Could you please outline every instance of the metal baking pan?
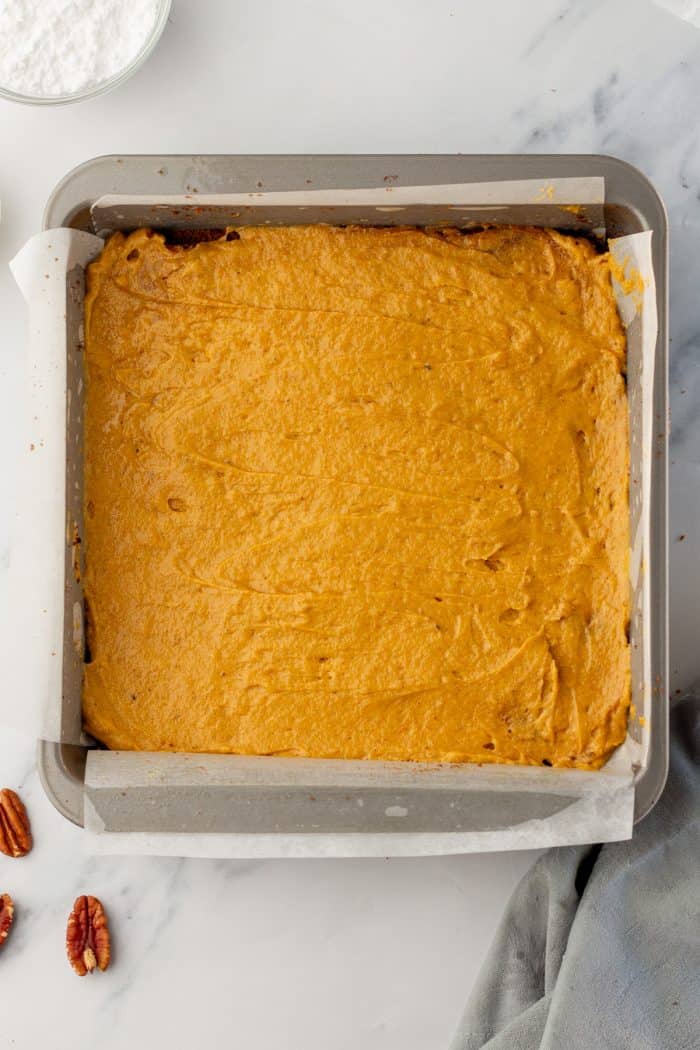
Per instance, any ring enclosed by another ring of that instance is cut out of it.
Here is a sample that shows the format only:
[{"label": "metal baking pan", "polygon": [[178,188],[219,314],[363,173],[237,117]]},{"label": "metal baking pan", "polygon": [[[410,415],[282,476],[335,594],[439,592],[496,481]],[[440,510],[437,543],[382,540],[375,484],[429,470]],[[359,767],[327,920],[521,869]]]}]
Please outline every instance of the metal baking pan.
[{"label": "metal baking pan", "polygon": [[[576,800],[575,779],[596,774],[517,767],[491,767],[488,790],[478,767],[419,766],[411,763],[373,763],[192,755],[155,755],[110,752],[110,777],[86,784],[86,757],[97,745],[85,737],[80,745],[39,741],[37,766],[47,795],[63,816],[82,826],[86,799],[107,831],[250,832],[298,832],[491,831],[563,814]],[[648,647],[651,670],[647,760],[635,777],[635,821],[650,811],[664,787],[668,760],[667,461],[668,244],[666,211],[654,188],[637,169],[613,157],[585,155],[551,155],[155,156],[101,156],[68,173],[51,195],[44,214],[43,229],[65,226],[95,232],[90,207],[104,194],[166,196],[304,189],[369,188],[389,184],[401,186],[603,175],[606,189],[605,223],[609,237],[652,230],[659,324],[653,402],[656,421],[651,469],[651,556],[645,569],[651,579],[650,637],[634,638],[639,617],[632,615],[633,681],[642,646]],[[80,451],[80,396],[83,274],[71,273],[67,295],[69,409],[67,415],[68,460],[66,486],[68,514],[82,527],[82,457]],[[65,634],[61,720],[66,739],[75,739],[80,727],[82,662],[72,641],[73,611],[83,600],[74,568],[75,549],[68,536],[65,563]],[[195,225],[223,225],[224,216],[201,209]],[[169,212],[160,225],[194,225]],[[387,214],[385,224],[407,221]],[[541,774],[551,775],[543,791]]]}]

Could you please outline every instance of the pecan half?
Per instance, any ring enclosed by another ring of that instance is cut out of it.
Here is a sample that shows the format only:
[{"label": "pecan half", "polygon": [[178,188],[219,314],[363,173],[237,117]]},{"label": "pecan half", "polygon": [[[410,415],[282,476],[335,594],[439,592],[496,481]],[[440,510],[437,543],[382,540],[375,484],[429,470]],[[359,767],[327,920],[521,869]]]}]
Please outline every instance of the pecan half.
[{"label": "pecan half", "polygon": [[96,897],[83,895],[77,898],[68,920],[66,936],[66,948],[69,961],[77,974],[83,976],[99,968],[102,972],[107,969],[111,956],[110,936],[107,919],[101,902]]},{"label": "pecan half", "polygon": [[14,919],[14,904],[10,895],[4,893],[0,895],[0,948],[3,945],[8,935]]},{"label": "pecan half", "polygon": [[17,794],[10,789],[0,789],[0,851],[8,856],[16,858],[25,856],[32,849],[32,838],[29,820],[24,806]]}]

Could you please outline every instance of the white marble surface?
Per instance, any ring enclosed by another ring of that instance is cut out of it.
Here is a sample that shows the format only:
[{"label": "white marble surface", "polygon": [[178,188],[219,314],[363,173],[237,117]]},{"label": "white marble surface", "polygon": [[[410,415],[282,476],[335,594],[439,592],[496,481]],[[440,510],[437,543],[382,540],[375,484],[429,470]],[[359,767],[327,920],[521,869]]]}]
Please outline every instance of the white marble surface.
[{"label": "white marble surface", "polygon": [[[95,154],[119,152],[609,152],[634,162],[655,181],[669,207],[672,233],[672,398],[673,412],[671,550],[673,688],[685,685],[700,672],[696,608],[700,587],[700,307],[700,32],[643,0],[510,0],[490,3],[453,0],[301,0],[293,5],[277,0],[176,0],[164,38],[147,66],[117,93],[75,107],[31,109],[0,101],[0,320],[0,449],[0,565],[6,565],[20,395],[17,363],[23,351],[23,305],[4,264],[40,223],[44,203],[55,182],[74,165]],[[0,733],[0,781],[21,791],[32,814],[37,847],[25,861],[0,860],[0,889],[14,893],[18,910],[16,928],[0,956],[0,1046],[21,1050],[160,1045],[175,1050],[204,1045],[315,1050],[437,1050],[446,1044],[512,887],[533,857],[523,854],[424,860],[244,863],[84,857],[79,830],[67,825],[45,801],[33,765],[33,741]],[[64,959],[64,923],[74,895],[86,891],[103,896],[112,917],[116,961],[108,974],[80,981]]]}]

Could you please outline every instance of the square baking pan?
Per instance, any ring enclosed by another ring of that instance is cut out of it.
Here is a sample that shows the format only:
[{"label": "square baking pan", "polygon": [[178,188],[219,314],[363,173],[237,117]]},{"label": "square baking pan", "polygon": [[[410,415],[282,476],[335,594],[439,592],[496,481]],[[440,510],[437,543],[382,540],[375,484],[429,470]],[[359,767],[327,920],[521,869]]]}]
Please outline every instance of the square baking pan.
[{"label": "square baking pan", "polygon": [[[654,188],[637,169],[612,157],[587,155],[176,156],[106,156],[89,161],[68,174],[51,194],[44,216],[44,229],[66,227],[100,233],[146,225],[163,228],[207,228],[261,221],[253,207],[247,215],[211,203],[212,195],[297,190],[342,190],[396,186],[423,186],[597,176],[605,179],[604,223],[610,238],[653,229],[652,252],[657,294],[658,326],[653,393],[654,432],[651,468],[649,557],[644,566],[650,595],[646,632],[633,594],[631,623],[633,704],[646,715],[646,726],[630,721],[629,733],[637,740],[646,732],[646,757],[635,771],[634,818],[638,821],[653,807],[664,786],[668,763],[667,440],[668,243],[665,209]],[[82,826],[87,805],[104,831],[314,834],[318,833],[495,832],[566,817],[581,797],[582,786],[597,773],[527,767],[490,767],[206,755],[103,752],[92,770],[90,754],[100,747],[84,736],[81,744],[39,741],[38,766],[45,792],[62,815]],[[68,382],[66,512],[82,531],[81,345],[84,275],[76,269],[67,283]],[[75,567],[76,547],[70,534],[66,537],[63,679],[60,714],[62,740],[78,740],[81,720],[82,655],[74,645],[74,610],[82,608],[82,593]],[[355,207],[279,212],[273,222],[372,222]],[[432,223],[471,224],[468,216],[425,211],[412,214],[384,209],[381,224]],[[634,376],[630,374],[631,474],[641,472],[641,442],[636,439]],[[103,209],[97,229],[92,205],[109,195],[146,199],[150,203]],[[519,214],[480,208],[480,222],[518,221]],[[194,202],[183,212],[168,205],[167,198],[186,195]],[[560,225],[575,229],[575,217],[562,211]],[[531,210],[521,221],[538,223]],[[632,498],[631,515],[640,514]]]}]

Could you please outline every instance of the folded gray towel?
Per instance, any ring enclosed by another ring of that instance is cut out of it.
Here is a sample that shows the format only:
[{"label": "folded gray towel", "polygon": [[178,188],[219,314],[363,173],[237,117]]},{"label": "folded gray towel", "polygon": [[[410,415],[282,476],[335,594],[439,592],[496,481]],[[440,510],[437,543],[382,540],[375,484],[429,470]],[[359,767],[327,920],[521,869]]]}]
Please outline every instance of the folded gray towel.
[{"label": "folded gray towel", "polygon": [[672,710],[672,758],[667,787],[653,811],[636,829],[632,841],[596,847],[556,848],[544,855],[516,889],[452,1044],[452,1050],[681,1050],[700,1050],[700,699],[690,696],[679,701]]}]

